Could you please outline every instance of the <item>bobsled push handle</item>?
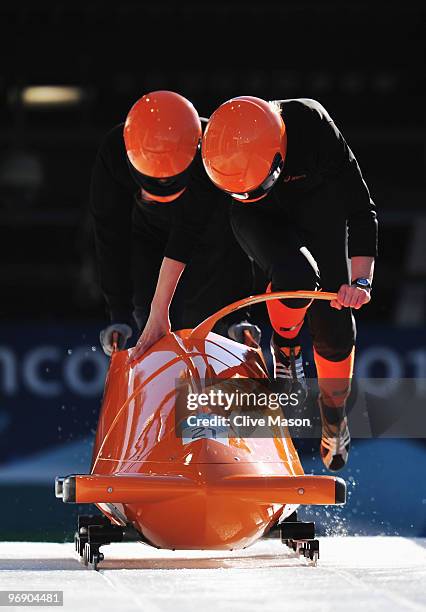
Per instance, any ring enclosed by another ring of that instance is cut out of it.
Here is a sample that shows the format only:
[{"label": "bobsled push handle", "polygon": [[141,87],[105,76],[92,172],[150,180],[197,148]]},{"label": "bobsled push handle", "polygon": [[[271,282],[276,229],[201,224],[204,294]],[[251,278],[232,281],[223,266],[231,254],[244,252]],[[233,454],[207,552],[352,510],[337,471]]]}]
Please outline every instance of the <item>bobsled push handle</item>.
[{"label": "bobsled push handle", "polygon": [[287,299],[298,298],[327,300],[330,301],[337,298],[337,293],[317,291],[290,291],[286,292],[274,292],[259,294],[254,296],[250,296],[241,300],[235,302],[221,309],[206,319],[193,329],[189,338],[196,339],[204,339],[220,319],[229,314],[239,309],[262,302],[278,299]]},{"label": "bobsled push handle", "polygon": [[114,331],[112,335],[112,352],[114,353],[118,351],[119,335],[120,334],[116,331]]}]

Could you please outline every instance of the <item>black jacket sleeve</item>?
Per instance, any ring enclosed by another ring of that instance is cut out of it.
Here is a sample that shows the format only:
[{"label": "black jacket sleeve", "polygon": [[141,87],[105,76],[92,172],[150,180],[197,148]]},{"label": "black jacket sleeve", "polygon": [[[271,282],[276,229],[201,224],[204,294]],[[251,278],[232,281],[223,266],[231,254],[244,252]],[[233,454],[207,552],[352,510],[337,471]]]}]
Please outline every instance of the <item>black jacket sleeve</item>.
[{"label": "black jacket sleeve", "polygon": [[319,171],[323,178],[339,181],[343,194],[343,199],[345,203],[348,228],[348,251],[349,257],[358,256],[377,256],[378,225],[375,205],[371,197],[356,159],[341,133],[328,113],[321,104],[312,100],[310,105],[315,124],[314,132],[318,141],[317,152],[317,160]]},{"label": "black jacket sleeve", "polygon": [[111,131],[105,138],[97,154],[92,172],[90,198],[90,209],[93,225],[101,288],[107,304],[112,322],[125,322],[132,324],[131,238],[133,195],[122,181],[120,175],[120,166],[116,164],[115,156],[120,154],[123,147],[120,126]]},{"label": "black jacket sleeve", "polygon": [[362,176],[361,171],[355,158],[350,166],[342,175],[347,196],[345,200],[347,207],[348,243],[348,253],[349,257],[360,256],[366,256],[377,257],[378,253],[378,224],[376,211],[376,207],[370,196],[369,190]]}]

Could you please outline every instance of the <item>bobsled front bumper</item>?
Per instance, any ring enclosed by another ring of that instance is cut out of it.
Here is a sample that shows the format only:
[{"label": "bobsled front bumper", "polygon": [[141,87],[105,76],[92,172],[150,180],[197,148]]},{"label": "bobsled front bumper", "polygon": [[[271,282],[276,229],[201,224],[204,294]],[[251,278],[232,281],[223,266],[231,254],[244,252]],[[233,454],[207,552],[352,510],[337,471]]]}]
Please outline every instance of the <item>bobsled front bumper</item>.
[{"label": "bobsled front bumper", "polygon": [[182,476],[166,476],[139,474],[135,475],[93,475],[70,475],[64,478],[58,477],[55,483],[56,496],[60,498],[66,503],[119,503],[124,504],[157,502],[192,494],[209,497],[232,496],[241,500],[263,504],[331,505],[340,505],[346,503],[346,484],[343,479],[333,476],[316,476],[312,475],[294,476],[229,476],[213,482],[198,482]]}]

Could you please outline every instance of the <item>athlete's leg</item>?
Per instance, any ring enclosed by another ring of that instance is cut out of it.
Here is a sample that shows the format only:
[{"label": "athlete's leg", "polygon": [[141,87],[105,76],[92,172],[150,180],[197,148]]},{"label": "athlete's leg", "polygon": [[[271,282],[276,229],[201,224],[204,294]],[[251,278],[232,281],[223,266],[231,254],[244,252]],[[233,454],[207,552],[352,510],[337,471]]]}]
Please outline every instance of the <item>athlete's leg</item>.
[{"label": "athlete's leg", "polygon": [[351,310],[346,308],[339,311],[330,307],[330,303],[317,301],[309,311],[308,321],[314,347],[314,357],[318,376],[321,395],[325,403],[329,406],[343,407],[350,392],[350,385],[353,371],[355,336],[355,324]]},{"label": "athlete's leg", "polygon": [[[319,288],[319,271],[316,262],[307,248],[303,246],[286,252],[286,264],[281,262],[274,264],[271,273],[271,281],[268,285],[267,292],[274,291],[315,290]],[[291,299],[287,300],[275,300],[267,302],[267,308],[270,320],[275,333],[274,338],[277,345],[281,347],[293,347],[298,345],[298,336],[303,324],[306,313],[312,301],[303,299]]]},{"label": "athlete's leg", "polygon": [[[334,471],[343,468],[347,461],[350,444],[350,438],[345,409],[346,402],[350,393],[354,362],[356,330],[353,315],[350,309],[344,308],[340,311],[330,307],[330,303],[317,300],[310,309],[307,317],[314,348],[314,356],[317,372],[320,392],[319,401],[323,426],[323,431],[320,450],[324,465]],[[319,259],[323,259],[322,268],[322,277],[323,289],[327,291],[337,291],[341,284],[347,282],[346,269],[338,270],[338,263],[331,269],[331,262],[325,262],[320,254]]]},{"label": "athlete's leg", "polygon": [[[292,225],[278,216],[269,214],[264,210],[251,210],[233,206],[231,217],[232,225],[235,234],[242,247],[262,270],[265,276],[269,281],[268,290],[276,291],[313,290],[318,289],[319,275],[315,261]],[[293,299],[291,300],[276,300],[267,302],[268,312],[276,341],[281,346],[296,346],[297,338],[307,309],[311,302],[305,299]]]},{"label": "athlete's leg", "polygon": [[[232,224],[235,234],[241,245],[261,269],[269,282],[267,289],[273,291],[314,290],[318,288],[319,274],[315,261],[294,228],[285,217],[269,214],[264,209],[260,210],[234,208],[232,216]],[[307,390],[304,375],[299,335],[307,309],[311,305],[311,300],[301,299],[267,301],[267,309],[270,321],[274,331],[271,340],[271,351],[275,378],[284,380],[285,389],[289,392],[298,394],[300,405],[304,402]]]}]

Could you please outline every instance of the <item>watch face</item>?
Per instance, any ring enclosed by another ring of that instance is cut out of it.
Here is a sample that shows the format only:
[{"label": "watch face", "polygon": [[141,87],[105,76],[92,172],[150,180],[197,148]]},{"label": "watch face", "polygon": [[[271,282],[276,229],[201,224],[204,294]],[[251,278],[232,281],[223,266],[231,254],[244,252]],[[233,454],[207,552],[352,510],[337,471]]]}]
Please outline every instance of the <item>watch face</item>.
[{"label": "watch face", "polygon": [[358,286],[367,287],[371,286],[370,285],[370,283],[368,279],[360,278],[355,281]]}]

